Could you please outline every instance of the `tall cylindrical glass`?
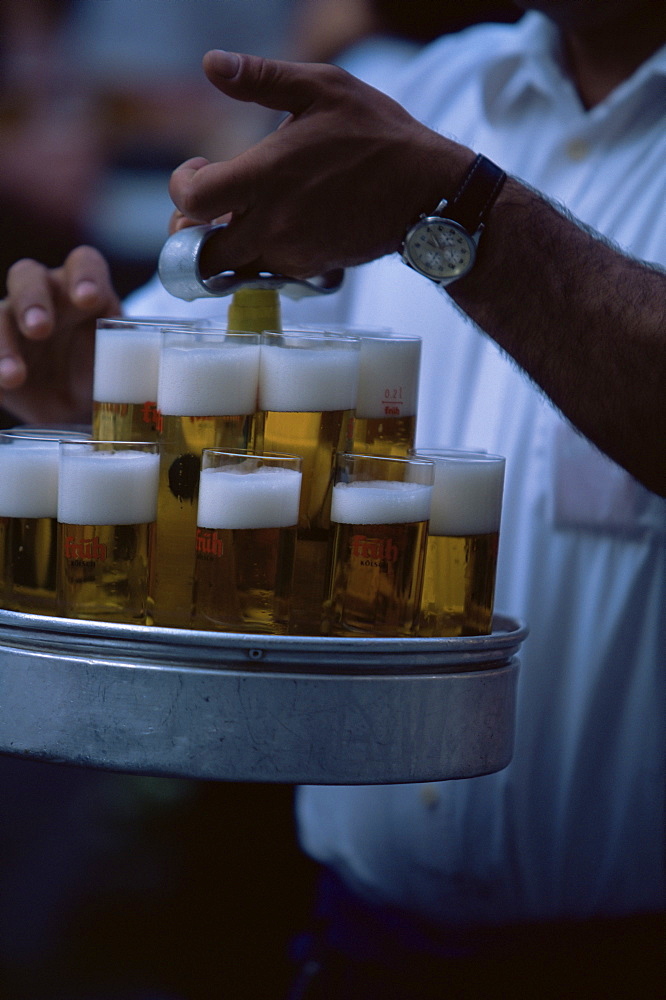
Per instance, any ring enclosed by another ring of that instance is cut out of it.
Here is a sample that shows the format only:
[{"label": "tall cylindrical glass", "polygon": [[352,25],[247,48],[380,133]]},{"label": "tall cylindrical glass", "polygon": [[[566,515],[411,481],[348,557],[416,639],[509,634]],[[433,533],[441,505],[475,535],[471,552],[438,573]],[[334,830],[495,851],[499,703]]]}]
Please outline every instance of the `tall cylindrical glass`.
[{"label": "tall cylindrical glass", "polygon": [[352,333],[360,337],[360,369],[353,442],[353,451],[358,452],[405,458],[413,447],[416,427],[421,350],[421,338],[382,331],[354,329]]},{"label": "tall cylindrical glass", "polygon": [[435,477],[421,612],[420,635],[425,636],[454,636],[491,634],[505,466],[505,459],[501,456],[484,453],[418,448],[413,454],[435,462]]},{"label": "tall cylindrical glass", "polygon": [[158,428],[157,392],[162,329],[172,328],[197,328],[198,321],[175,320],[157,317],[101,318],[96,324],[93,390],[93,436],[99,440],[157,440]]},{"label": "tall cylindrical glass", "polygon": [[61,442],[58,493],[58,590],[61,613],[67,617],[144,625],[148,618],[156,517],[159,467],[158,445],[153,442]]},{"label": "tall cylindrical glass", "polygon": [[205,448],[254,450],[257,427],[256,417],[260,350],[260,334],[232,331],[212,326],[204,332],[169,331],[162,334],[158,390],[160,461],[160,475],[155,572],[155,624],[172,627],[190,627],[199,480],[202,453]]},{"label": "tall cylindrical glass", "polygon": [[282,333],[265,332],[262,338],[259,386],[259,406],[263,427],[261,446],[266,451],[300,455],[302,459],[302,482],[295,562],[291,630],[295,634],[316,635],[321,633],[323,600],[325,595],[332,481],[335,453],[350,450],[358,383],[360,340],[355,337],[308,331],[286,331]]},{"label": "tall cylindrical glass", "polygon": [[331,513],[333,528],[328,606],[331,633],[340,636],[380,636],[401,637],[417,635],[418,627],[433,479],[433,463],[427,460],[394,458],[366,455],[340,454],[337,459]]},{"label": "tall cylindrical glass", "polygon": [[3,568],[2,599],[4,606],[12,610],[37,614],[57,614],[56,580],[58,467],[59,463],[59,442],[69,437],[82,438],[81,432],[26,428],[0,434],[0,564]]},{"label": "tall cylindrical glass", "polygon": [[256,455],[207,449],[203,453],[199,492],[193,608],[193,623],[203,628],[287,635],[289,620],[301,480],[301,457],[282,455]]}]

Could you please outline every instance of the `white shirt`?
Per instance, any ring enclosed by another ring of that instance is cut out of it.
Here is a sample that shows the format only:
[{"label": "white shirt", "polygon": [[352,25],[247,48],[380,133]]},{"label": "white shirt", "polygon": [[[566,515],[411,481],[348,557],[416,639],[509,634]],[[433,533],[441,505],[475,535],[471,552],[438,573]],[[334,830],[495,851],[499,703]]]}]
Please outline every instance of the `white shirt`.
[{"label": "white shirt", "polygon": [[[539,391],[429,283],[392,256],[355,270],[340,297],[284,305],[285,321],[340,320],[420,334],[424,341],[417,435],[419,445],[484,448],[507,456],[496,609],[527,621],[531,631],[521,653],[515,753],[510,767],[494,775],[424,786],[307,787],[299,791],[297,809],[302,845],[312,856],[334,867],[362,896],[397,904],[438,921],[469,925],[659,910],[665,905],[666,503],[646,490],[571,429]],[[565,205],[573,214],[640,258],[666,264],[666,48],[599,105],[587,112],[559,65],[557,32],[545,18],[534,12],[515,25],[481,25],[437,41],[415,60],[391,92],[420,120],[470,146]],[[168,296],[154,289],[133,301],[133,311],[165,315]],[[205,299],[195,305],[200,314],[220,313],[220,303]]]}]

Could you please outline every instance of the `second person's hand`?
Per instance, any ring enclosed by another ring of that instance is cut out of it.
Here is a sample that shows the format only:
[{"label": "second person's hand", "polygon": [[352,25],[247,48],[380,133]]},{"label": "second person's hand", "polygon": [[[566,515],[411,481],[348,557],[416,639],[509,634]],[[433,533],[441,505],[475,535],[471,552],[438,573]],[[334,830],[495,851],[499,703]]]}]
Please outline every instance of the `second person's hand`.
[{"label": "second person's hand", "polygon": [[7,278],[7,296],[0,304],[0,406],[14,415],[18,421],[35,423],[77,422],[90,420],[91,411],[95,321],[98,317],[120,315],[120,302],[112,286],[107,263],[99,252],[92,247],[81,246],[70,253],[61,267],[50,270],[35,260],[21,259],[10,268]]}]

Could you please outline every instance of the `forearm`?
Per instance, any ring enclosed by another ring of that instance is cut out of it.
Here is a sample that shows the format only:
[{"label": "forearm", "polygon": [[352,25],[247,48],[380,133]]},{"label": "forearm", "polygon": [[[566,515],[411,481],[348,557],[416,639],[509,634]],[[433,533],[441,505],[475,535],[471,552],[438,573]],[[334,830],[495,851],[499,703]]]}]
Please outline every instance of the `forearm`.
[{"label": "forearm", "polygon": [[493,209],[491,220],[481,241],[477,264],[469,276],[449,288],[456,303],[521,366],[583,434],[654,492],[666,494],[666,273],[631,259],[584,230],[524,186],[510,179]]}]

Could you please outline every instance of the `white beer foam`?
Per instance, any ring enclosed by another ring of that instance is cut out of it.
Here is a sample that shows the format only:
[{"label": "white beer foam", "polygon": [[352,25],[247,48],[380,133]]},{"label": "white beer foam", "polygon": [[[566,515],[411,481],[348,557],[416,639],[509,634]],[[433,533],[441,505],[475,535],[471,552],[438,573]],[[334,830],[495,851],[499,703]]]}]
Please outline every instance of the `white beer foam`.
[{"label": "white beer foam", "polygon": [[28,439],[19,439],[0,447],[0,516],[27,518],[57,517],[59,445],[59,441],[48,442]]},{"label": "white beer foam", "polygon": [[[421,340],[384,337],[362,336],[360,347],[360,368],[356,414],[361,419],[375,419],[394,415],[403,417],[414,416],[417,411],[418,390],[421,350]],[[399,414],[387,414],[386,407],[399,408]]]},{"label": "white beer foam", "polygon": [[259,386],[259,409],[266,411],[289,412],[311,412],[353,409],[356,405],[359,367],[359,349],[337,347],[333,349],[285,347],[262,344]]},{"label": "white beer foam", "polygon": [[93,391],[93,399],[97,402],[127,404],[135,404],[157,400],[157,393],[161,338],[160,327],[138,327],[131,329],[100,329],[96,331]]},{"label": "white beer foam", "polygon": [[504,463],[472,459],[463,461],[449,461],[427,456],[435,461],[435,478],[429,531],[431,535],[444,536],[464,536],[498,531],[500,526],[504,476]]},{"label": "white beer foam", "polygon": [[371,481],[354,481],[349,483],[340,483],[335,485],[332,494],[331,520],[339,523],[360,524],[378,524],[403,523],[425,521],[429,519],[432,490],[431,486],[407,482]]},{"label": "white beer foam", "polygon": [[193,342],[192,346],[163,347],[161,355],[157,400],[161,414],[180,416],[224,416],[253,414],[257,409],[257,399],[260,349],[258,344],[217,344],[213,347],[198,347]]},{"label": "white beer foam", "polygon": [[132,451],[107,452],[90,450],[83,444],[80,449],[72,449],[61,459],[58,494],[58,520],[63,523],[91,525],[143,524],[156,521],[159,455]]},{"label": "white beer foam", "polygon": [[240,529],[286,527],[297,525],[302,474],[294,469],[263,467],[250,472],[244,472],[242,466],[206,468],[201,472],[197,522],[199,527],[211,529]]}]

